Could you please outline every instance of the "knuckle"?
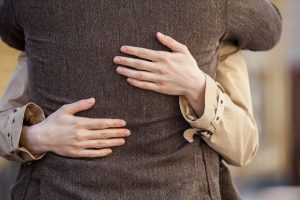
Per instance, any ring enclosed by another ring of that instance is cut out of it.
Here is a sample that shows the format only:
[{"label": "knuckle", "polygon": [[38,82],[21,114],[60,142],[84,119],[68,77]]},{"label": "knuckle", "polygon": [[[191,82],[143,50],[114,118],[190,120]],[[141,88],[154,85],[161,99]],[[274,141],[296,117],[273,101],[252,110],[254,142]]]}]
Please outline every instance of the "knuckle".
[{"label": "knuckle", "polygon": [[173,66],[174,64],[173,60],[171,59],[173,58],[168,58],[166,61],[166,72],[168,70],[168,66]]},{"label": "knuckle", "polygon": [[137,74],[137,78],[140,79],[144,79],[145,77],[143,73],[142,72],[138,72]]},{"label": "knuckle", "polygon": [[108,123],[105,121],[100,121],[102,122],[98,123],[98,128],[100,129],[104,129],[108,126],[106,124]]},{"label": "knuckle", "polygon": [[81,145],[82,144],[78,141],[75,142],[71,145],[74,147],[75,151],[76,149],[80,149]]},{"label": "knuckle", "polygon": [[94,152],[91,151],[86,153],[86,157],[90,157],[88,158],[95,157],[96,156]]},{"label": "knuckle", "polygon": [[74,157],[78,157],[79,155],[79,151],[77,150],[70,150],[69,153],[70,156]]},{"label": "knuckle", "polygon": [[136,51],[136,55],[139,57],[143,56],[143,52],[142,52],[141,48],[137,48]]},{"label": "knuckle", "polygon": [[161,77],[159,77],[155,79],[155,83],[157,83],[161,85],[164,84],[164,79]]},{"label": "knuckle", "polygon": [[165,93],[167,88],[166,87],[164,83],[160,84],[160,85],[158,89],[160,92]]},{"label": "knuckle", "polygon": [[109,138],[108,137],[108,134],[105,132],[99,132],[99,134],[100,138],[105,139]]},{"label": "knuckle", "polygon": [[163,65],[159,65],[161,66],[157,67],[157,72],[160,74],[164,74],[165,72],[165,66]]},{"label": "knuckle", "polygon": [[138,60],[138,58],[135,62],[136,66],[142,66],[143,63],[142,60]]},{"label": "knuckle", "polygon": [[100,148],[104,146],[105,146],[105,142],[101,140],[98,140],[96,143],[97,147],[101,147]]},{"label": "knuckle", "polygon": [[[75,128],[81,127],[81,123],[80,120],[72,120],[72,124],[76,127]],[[76,133],[78,131],[77,129]]]},{"label": "knuckle", "polygon": [[166,62],[168,58],[166,57],[168,56],[165,55],[161,56],[160,60],[163,62]]},{"label": "knuckle", "polygon": [[159,74],[163,74],[164,72],[163,67],[161,66],[157,68],[157,73]]},{"label": "knuckle", "polygon": [[162,57],[162,59],[163,61],[168,64],[172,62],[172,57],[170,55],[166,54]]},{"label": "knuckle", "polygon": [[101,124],[98,125],[98,129],[102,130],[106,128],[106,126],[105,125],[101,123]]},{"label": "knuckle", "polygon": [[84,138],[81,132],[82,131],[76,130],[74,136],[75,134],[75,139],[78,141],[83,141]]}]

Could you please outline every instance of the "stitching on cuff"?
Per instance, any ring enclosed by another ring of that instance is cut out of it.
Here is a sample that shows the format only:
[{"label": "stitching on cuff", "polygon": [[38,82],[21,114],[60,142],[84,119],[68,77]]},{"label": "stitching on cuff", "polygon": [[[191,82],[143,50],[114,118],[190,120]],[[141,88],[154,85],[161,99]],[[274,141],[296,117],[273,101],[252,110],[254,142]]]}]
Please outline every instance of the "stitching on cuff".
[{"label": "stitching on cuff", "polygon": [[225,97],[224,93],[220,91],[218,100],[217,107],[214,119],[211,122],[206,132],[202,132],[202,135],[207,138],[212,136],[217,128],[217,127],[219,124],[223,115],[224,110],[225,106]]},{"label": "stitching on cuff", "polygon": [[221,120],[222,116],[223,116],[225,99],[225,96],[221,91],[220,94],[218,102],[218,106],[216,112],[216,116],[214,120],[213,119],[212,124],[214,127],[216,129]]},{"label": "stitching on cuff", "polygon": [[13,135],[18,131],[14,130],[15,125],[14,127],[15,120],[16,122],[16,117],[18,110],[19,109],[15,108],[12,113],[9,117],[8,122],[8,126],[9,126],[7,134],[7,141],[9,148],[9,152],[11,152],[15,149],[13,141]]}]

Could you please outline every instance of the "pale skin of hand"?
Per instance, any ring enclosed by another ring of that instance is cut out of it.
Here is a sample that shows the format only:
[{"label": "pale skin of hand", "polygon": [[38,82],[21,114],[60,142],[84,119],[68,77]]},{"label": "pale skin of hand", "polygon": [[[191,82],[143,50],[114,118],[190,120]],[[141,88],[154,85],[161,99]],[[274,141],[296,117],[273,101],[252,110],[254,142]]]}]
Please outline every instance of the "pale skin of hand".
[{"label": "pale skin of hand", "polygon": [[67,104],[63,106],[40,123],[32,126],[23,126],[20,141],[20,146],[25,147],[32,153],[36,155],[46,152],[53,152],[59,155],[70,157],[101,157],[106,156],[112,153],[112,147],[116,147],[125,144],[124,137],[128,137],[130,135],[130,131],[125,128],[126,122],[120,119],[108,119],[88,118],[73,116],[78,112],[89,109],[96,103],[94,97],[86,100],[82,100],[71,104]]},{"label": "pale skin of hand", "polygon": [[[139,58],[132,58],[124,56],[116,56],[113,60],[116,64],[121,65],[116,68],[117,73],[126,77],[128,82],[132,85],[141,89],[150,90],[161,93],[171,95],[182,95],[186,97],[199,118],[204,113],[205,81],[205,75],[199,68],[195,60],[189,51],[187,47],[174,39],[159,32],[156,35],[158,40],[173,52],[159,51],[138,47],[125,45],[120,48],[121,52],[138,57]],[[129,68],[123,66],[125,66],[131,67]]]}]

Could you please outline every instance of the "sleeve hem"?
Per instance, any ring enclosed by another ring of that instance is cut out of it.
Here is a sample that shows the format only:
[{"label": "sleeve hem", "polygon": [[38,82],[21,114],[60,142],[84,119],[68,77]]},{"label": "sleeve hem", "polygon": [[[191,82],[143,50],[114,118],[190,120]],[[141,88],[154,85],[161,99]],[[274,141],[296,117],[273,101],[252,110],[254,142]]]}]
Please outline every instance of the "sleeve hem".
[{"label": "sleeve hem", "polygon": [[224,108],[224,96],[222,87],[218,84],[212,78],[205,74],[206,78],[205,95],[205,105],[204,114],[199,118],[197,118],[193,110],[186,97],[182,96],[179,97],[179,101],[180,107],[181,112],[186,121],[194,128],[189,130],[185,131],[184,136],[189,142],[193,141],[193,135],[200,132],[202,136],[209,137],[211,136],[222,117],[222,115]]},{"label": "sleeve hem", "polygon": [[23,108],[18,108],[14,109],[14,115],[12,120],[10,124],[10,131],[11,129],[10,137],[8,142],[10,148],[9,151],[10,152],[12,157],[17,161],[22,162],[27,162],[35,160],[42,158],[45,154],[43,154],[35,156],[29,152],[30,151],[23,147],[20,147],[19,145],[22,128],[25,121],[29,126],[32,125],[39,123],[45,119],[45,116],[43,110],[37,105],[33,103],[29,103],[22,107]]},{"label": "sleeve hem", "polygon": [[46,155],[46,153],[41,154],[37,155],[33,155],[29,150],[23,147],[21,147],[19,148],[14,151],[13,150],[13,155],[12,155],[14,159],[22,163],[31,163],[29,162],[35,161],[40,159]]},{"label": "sleeve hem", "polygon": [[23,108],[15,108],[13,111],[11,116],[9,120],[9,134],[8,141],[7,141],[9,145],[9,152],[13,152],[15,149],[19,148],[19,142],[22,128],[23,124],[23,121],[26,109],[26,106],[21,107]]},{"label": "sleeve hem", "polygon": [[182,96],[181,95],[179,99],[180,103],[180,106],[183,116],[192,127],[201,128],[208,128],[215,116],[215,111],[217,107],[217,102],[219,90],[214,80],[207,75],[206,76],[205,97],[205,106],[203,115],[201,117],[197,118],[193,110],[186,97]]}]

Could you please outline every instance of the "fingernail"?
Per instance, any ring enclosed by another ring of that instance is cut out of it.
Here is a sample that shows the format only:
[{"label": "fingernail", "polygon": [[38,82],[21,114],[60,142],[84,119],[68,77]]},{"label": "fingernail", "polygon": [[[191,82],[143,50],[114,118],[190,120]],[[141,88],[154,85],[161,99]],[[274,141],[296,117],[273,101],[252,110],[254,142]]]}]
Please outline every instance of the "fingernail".
[{"label": "fingernail", "polygon": [[125,133],[129,136],[131,133],[129,130],[126,130]]},{"label": "fingernail", "polygon": [[117,72],[122,72],[122,67],[118,66],[116,69]]},{"label": "fingernail", "polygon": [[164,35],[160,32],[157,33],[159,37],[163,37]]},{"label": "fingernail", "polygon": [[125,140],[123,139],[122,138],[119,142],[119,144],[125,144]]},{"label": "fingernail", "polygon": [[86,103],[91,104],[94,102],[94,98],[90,98],[86,100]]},{"label": "fingernail", "polygon": [[122,51],[126,51],[127,49],[127,47],[125,46],[123,46],[119,49]]},{"label": "fingernail", "polygon": [[112,152],[112,150],[111,149],[107,149],[107,154],[113,153]]},{"label": "fingernail", "polygon": [[125,121],[121,121],[121,125],[124,126],[126,125],[126,122]]},{"label": "fingernail", "polygon": [[120,60],[120,58],[118,57],[114,57],[113,61],[115,62],[119,62]]}]

